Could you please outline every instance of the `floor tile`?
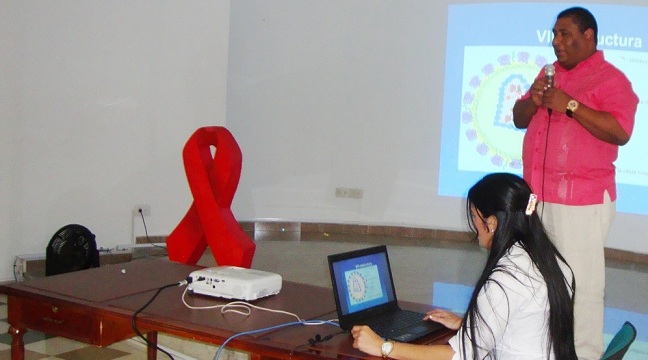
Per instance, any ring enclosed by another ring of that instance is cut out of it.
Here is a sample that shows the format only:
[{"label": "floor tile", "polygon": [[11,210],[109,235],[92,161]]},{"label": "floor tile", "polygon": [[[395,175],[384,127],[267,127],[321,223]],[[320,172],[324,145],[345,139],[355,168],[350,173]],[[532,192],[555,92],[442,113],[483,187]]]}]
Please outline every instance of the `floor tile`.
[{"label": "floor tile", "polygon": [[122,351],[112,348],[101,348],[90,346],[85,346],[85,347],[75,350],[63,353],[57,354],[56,357],[66,360],[107,360],[120,359],[125,356],[130,354],[128,352]]},{"label": "floor tile", "polygon": [[[28,350],[51,355],[57,355],[84,348],[89,345],[79,342],[59,337],[53,337],[43,340],[29,343],[25,342],[25,349]],[[32,332],[28,332],[27,335]]]}]

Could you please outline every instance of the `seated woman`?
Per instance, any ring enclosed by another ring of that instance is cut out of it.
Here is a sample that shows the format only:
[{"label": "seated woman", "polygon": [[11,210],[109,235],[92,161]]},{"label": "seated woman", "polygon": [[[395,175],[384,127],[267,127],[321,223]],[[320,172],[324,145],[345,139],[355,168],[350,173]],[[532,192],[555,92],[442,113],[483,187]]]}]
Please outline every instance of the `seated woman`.
[{"label": "seated woman", "polygon": [[463,319],[454,313],[438,309],[431,311],[425,316],[459,332],[449,340],[449,345],[420,345],[386,341],[379,337],[368,326],[355,326],[351,332],[354,339],[354,347],[368,354],[399,359],[576,359],[573,329],[573,298],[575,284],[571,270],[564,259],[550,241],[536,211],[536,198],[525,181],[516,175],[505,173],[496,173],[485,176],[468,191],[467,210],[471,229],[477,233],[479,245],[489,251],[488,259],[475,288]]}]

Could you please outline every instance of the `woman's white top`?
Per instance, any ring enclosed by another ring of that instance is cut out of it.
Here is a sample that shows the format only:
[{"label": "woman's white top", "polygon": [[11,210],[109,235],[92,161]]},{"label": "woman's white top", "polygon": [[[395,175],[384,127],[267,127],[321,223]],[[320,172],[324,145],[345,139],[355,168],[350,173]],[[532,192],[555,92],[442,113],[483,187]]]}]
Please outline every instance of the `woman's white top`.
[{"label": "woman's white top", "polygon": [[[483,318],[478,320],[477,329],[483,330],[477,333],[479,349],[479,359],[483,359],[489,353],[494,351],[500,360],[519,359],[529,360],[534,359],[547,360],[549,307],[546,284],[539,271],[533,264],[528,254],[517,242],[498,262],[498,266],[478,295],[477,302]],[[461,330],[448,341],[455,352],[453,360],[463,360]],[[559,261],[562,270],[571,285],[572,273],[566,265]],[[472,359],[472,344],[467,340],[466,345],[467,359]],[[488,325],[492,331],[492,337],[484,323]],[[548,358],[553,359],[553,353]]]}]

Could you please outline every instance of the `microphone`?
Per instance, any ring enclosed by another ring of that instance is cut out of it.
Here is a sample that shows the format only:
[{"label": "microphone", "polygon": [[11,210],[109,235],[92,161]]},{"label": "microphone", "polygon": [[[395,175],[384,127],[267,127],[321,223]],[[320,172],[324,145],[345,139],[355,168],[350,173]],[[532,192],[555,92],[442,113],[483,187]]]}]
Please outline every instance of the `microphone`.
[{"label": "microphone", "polygon": [[555,67],[553,64],[547,64],[544,69],[545,71],[545,76],[549,83],[548,87],[553,87],[554,83]]},{"label": "microphone", "polygon": [[[555,67],[553,64],[546,64],[544,69],[545,73],[545,77],[548,81],[548,87],[553,87],[554,83]],[[552,109],[548,108],[548,115],[551,116],[552,114]]]}]

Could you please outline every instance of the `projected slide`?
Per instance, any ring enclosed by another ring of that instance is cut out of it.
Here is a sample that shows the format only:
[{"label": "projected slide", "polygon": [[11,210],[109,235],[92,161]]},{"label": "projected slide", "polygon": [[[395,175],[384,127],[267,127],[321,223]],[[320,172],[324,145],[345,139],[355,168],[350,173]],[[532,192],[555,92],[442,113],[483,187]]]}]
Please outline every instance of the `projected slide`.
[{"label": "projected slide", "polygon": [[[486,173],[504,171],[521,174],[523,166],[521,156],[524,131],[513,127],[512,108],[516,100],[526,92],[542,67],[556,60],[551,46],[553,25],[557,14],[574,4],[540,3],[494,3],[496,4],[449,5],[442,135],[439,186],[439,195],[464,197],[468,189]],[[630,142],[621,148],[616,162],[618,190],[617,211],[648,214],[648,165],[648,103],[648,54],[643,41],[648,41],[648,27],[644,26],[648,14],[648,7],[594,4],[585,6],[596,16],[599,27],[599,49],[604,50],[606,59],[623,71],[630,80],[640,100],[634,131]]]}]

